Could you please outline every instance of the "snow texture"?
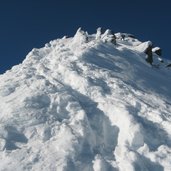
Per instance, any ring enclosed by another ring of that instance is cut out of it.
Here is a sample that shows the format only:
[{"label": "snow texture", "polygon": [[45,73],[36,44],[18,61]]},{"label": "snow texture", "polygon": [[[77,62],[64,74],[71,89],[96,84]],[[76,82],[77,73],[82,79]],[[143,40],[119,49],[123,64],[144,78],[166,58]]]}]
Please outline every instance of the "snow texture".
[{"label": "snow texture", "polygon": [[80,28],[73,38],[65,38],[54,40],[48,43],[42,49],[33,49],[26,57],[22,64],[15,66],[10,70],[0,76],[0,167],[0,171],[10,171],[14,170],[19,171],[170,171],[171,167],[171,92],[170,88],[171,82],[171,73],[170,69],[165,67],[169,61],[161,64],[156,55],[152,66],[145,61],[145,55],[144,50],[151,42],[141,42],[132,35],[124,33],[115,33],[116,45],[110,41],[113,33],[108,29],[104,34],[99,27],[96,34],[89,35]]}]

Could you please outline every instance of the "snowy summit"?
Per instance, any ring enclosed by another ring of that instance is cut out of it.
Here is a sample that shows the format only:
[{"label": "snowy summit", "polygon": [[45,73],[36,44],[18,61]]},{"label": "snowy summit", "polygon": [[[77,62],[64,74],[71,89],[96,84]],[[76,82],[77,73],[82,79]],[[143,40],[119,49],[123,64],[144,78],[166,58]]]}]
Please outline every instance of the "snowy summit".
[{"label": "snowy summit", "polygon": [[0,76],[0,171],[10,171],[14,170],[19,171],[171,171],[171,71],[169,65],[169,61],[162,59],[160,47],[153,47],[151,41],[141,42],[131,34],[121,33],[114,34],[111,30],[102,31],[101,28],[97,29],[97,33],[91,35],[79,28],[74,37],[58,39],[47,43],[44,48],[37,49],[33,49],[26,57],[22,64],[15,66],[10,70]]}]

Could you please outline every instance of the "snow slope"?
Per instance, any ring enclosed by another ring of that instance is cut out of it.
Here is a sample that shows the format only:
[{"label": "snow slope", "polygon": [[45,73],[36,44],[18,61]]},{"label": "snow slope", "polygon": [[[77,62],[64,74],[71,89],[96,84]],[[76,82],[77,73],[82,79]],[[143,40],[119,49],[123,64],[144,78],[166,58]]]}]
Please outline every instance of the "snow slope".
[{"label": "snow slope", "polygon": [[160,64],[154,54],[154,62],[159,68],[149,65],[145,60],[144,48],[150,42],[141,42],[128,34],[124,34],[124,39],[121,33],[115,34],[116,38],[116,45],[111,43],[112,33],[108,30],[102,35],[99,28],[96,34],[91,35],[79,29],[73,38],[64,38],[55,40],[48,43],[42,49],[33,49],[27,56],[22,64],[15,66],[0,77],[0,171],[10,171],[14,170],[19,171],[171,171],[171,92],[170,88],[171,82],[171,72],[169,68],[165,68],[165,63]]}]

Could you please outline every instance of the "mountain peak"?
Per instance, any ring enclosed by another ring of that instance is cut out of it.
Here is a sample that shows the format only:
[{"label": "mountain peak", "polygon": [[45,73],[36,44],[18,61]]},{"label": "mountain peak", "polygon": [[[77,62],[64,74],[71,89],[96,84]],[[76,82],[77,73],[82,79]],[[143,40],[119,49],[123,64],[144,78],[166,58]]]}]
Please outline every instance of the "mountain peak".
[{"label": "mountain peak", "polygon": [[[91,34],[79,28],[74,36],[69,38],[65,37],[51,41],[42,48],[38,49],[34,48],[26,57],[22,64],[15,66],[4,74],[0,76],[0,146],[0,166],[1,170],[34,171],[51,171],[55,170],[64,171],[107,171],[111,170],[115,171],[123,171],[127,170],[132,171],[168,171],[171,167],[170,157],[171,149],[171,114],[171,95],[170,86],[171,82],[170,69],[166,67],[170,61],[164,60],[161,63],[161,54],[156,52],[161,48],[153,48],[151,41],[142,42],[131,34],[125,33],[115,33],[108,29],[104,31],[99,27],[96,33]],[[147,58],[152,55],[153,60],[151,64]]]}]

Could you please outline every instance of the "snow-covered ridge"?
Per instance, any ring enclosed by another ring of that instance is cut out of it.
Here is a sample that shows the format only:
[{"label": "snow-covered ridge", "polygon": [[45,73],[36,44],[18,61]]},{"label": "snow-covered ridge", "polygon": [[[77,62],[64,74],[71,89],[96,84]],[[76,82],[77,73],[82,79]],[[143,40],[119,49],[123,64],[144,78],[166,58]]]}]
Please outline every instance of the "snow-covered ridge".
[{"label": "snow-covered ridge", "polygon": [[21,65],[15,66],[0,77],[0,171],[9,171],[13,170],[22,171],[127,171],[170,171],[171,165],[171,93],[170,89],[171,81],[171,72],[168,66],[169,61],[165,60],[161,62],[161,57],[154,53],[161,48],[157,47],[153,49],[153,65],[151,66],[146,60],[145,50],[151,43],[150,41],[144,42],[140,41],[132,35],[124,33],[112,33],[111,29],[104,32],[99,28],[95,34],[89,34],[79,28],[74,37],[54,40],[48,43],[42,49],[33,49],[27,56]]}]

